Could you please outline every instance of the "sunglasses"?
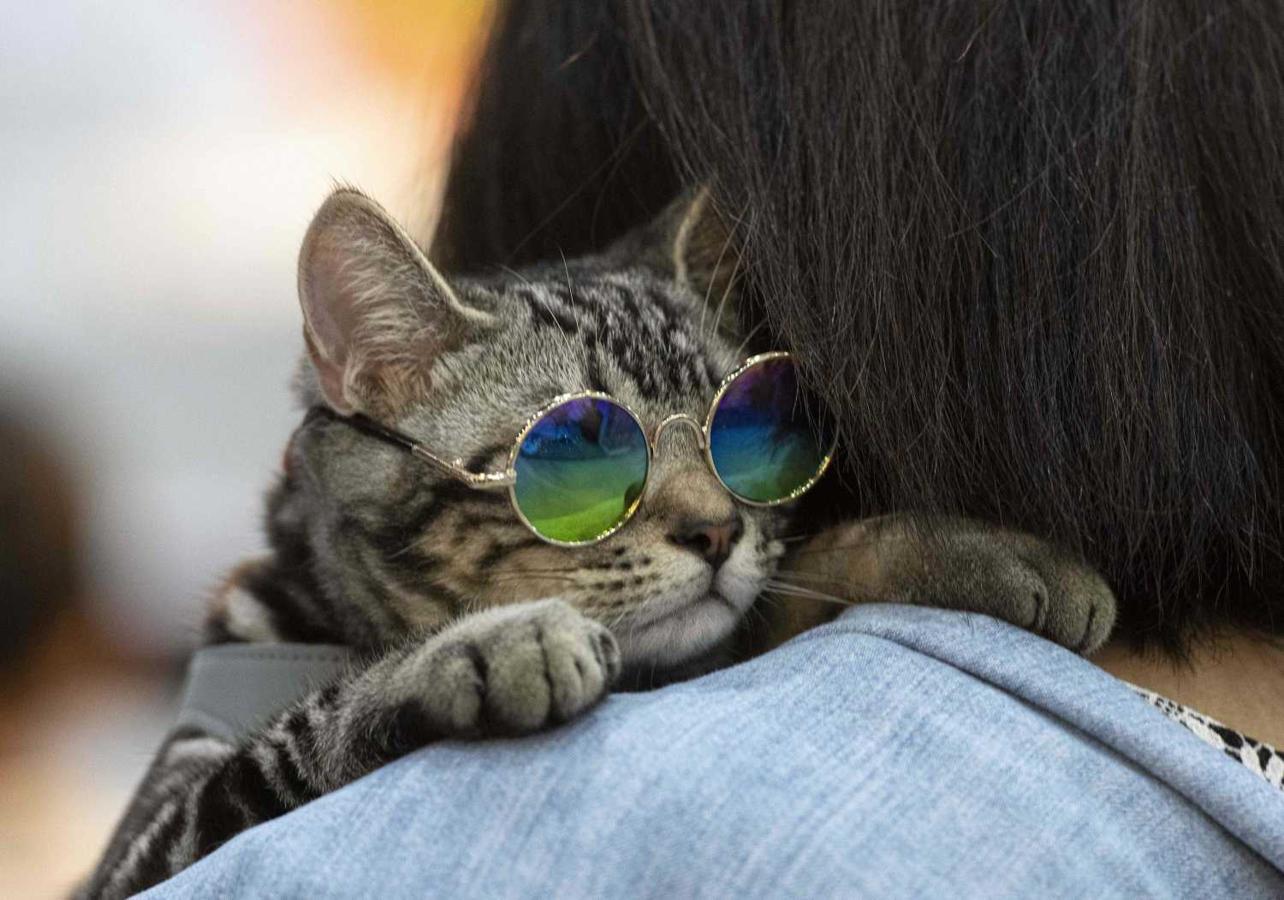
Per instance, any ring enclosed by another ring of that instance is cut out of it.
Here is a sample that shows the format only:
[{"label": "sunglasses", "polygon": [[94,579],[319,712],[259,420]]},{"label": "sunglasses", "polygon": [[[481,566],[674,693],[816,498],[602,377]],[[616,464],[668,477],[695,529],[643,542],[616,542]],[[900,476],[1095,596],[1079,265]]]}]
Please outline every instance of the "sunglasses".
[{"label": "sunglasses", "polygon": [[534,415],[516,437],[506,471],[473,473],[461,461],[438,457],[411,437],[358,414],[346,418],[323,407],[316,410],[424,459],[470,487],[478,489],[508,488],[515,514],[539,539],[554,545],[571,547],[593,544],[612,535],[631,519],[641,503],[658,441],[666,428],[683,424],[696,431],[709,468],[725,489],[739,501],[752,506],[771,506],[793,500],[811,488],[825,472],[832,459],[836,436],[830,419],[803,393],[791,355],[776,351],[749,358],[719,385],[703,423],[684,413],[665,417],[649,436],[637,415],[621,402],[604,393],[588,391],[559,396]]}]

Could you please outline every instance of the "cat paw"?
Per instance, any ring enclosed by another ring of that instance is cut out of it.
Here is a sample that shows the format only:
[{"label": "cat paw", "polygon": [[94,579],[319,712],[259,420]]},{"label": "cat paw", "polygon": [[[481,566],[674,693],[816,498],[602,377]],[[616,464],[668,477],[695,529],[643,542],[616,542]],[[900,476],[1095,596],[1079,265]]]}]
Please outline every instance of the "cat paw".
[{"label": "cat paw", "polygon": [[1112,590],[1095,570],[1075,560],[1053,554],[1052,557],[1026,562],[1040,574],[1046,590],[1041,594],[1035,631],[1081,654],[1090,655],[1105,643],[1113,630],[1117,614],[1117,602]]},{"label": "cat paw", "polygon": [[1115,596],[1102,577],[1090,567],[1051,545],[1028,536],[1014,536],[1001,544],[988,546],[981,552],[990,554],[993,558],[977,562],[985,570],[989,609],[984,610],[1081,654],[1091,654],[1106,642],[1115,624],[1117,608]]},{"label": "cat paw", "polygon": [[559,600],[543,600],[490,610],[464,618],[429,641],[415,664],[426,714],[450,735],[527,734],[576,717],[603,697],[620,671],[621,659],[617,643],[608,630]]},{"label": "cat paw", "polygon": [[[801,548],[784,568],[784,579],[799,571],[804,586],[814,583],[837,586],[850,602],[901,602],[986,614],[1034,632],[1079,653],[1091,654],[1108,639],[1116,619],[1116,599],[1107,584],[1092,568],[1048,542],[1023,533],[1010,531],[968,519],[893,513],[827,529]],[[786,636],[823,619],[824,609],[806,610],[806,598],[791,598],[792,616],[779,617]]]}]

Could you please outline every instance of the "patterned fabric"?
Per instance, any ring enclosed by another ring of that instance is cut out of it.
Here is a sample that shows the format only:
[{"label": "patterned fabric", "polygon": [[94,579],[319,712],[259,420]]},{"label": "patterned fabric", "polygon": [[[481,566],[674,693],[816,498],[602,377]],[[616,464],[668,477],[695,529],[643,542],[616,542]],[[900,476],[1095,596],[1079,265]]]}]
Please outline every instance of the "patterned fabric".
[{"label": "patterned fabric", "polygon": [[1136,692],[1168,717],[1181,725],[1205,742],[1239,762],[1277,788],[1284,789],[1284,753],[1272,746],[1247,736],[1199,712],[1160,695],[1135,685],[1131,685]]}]

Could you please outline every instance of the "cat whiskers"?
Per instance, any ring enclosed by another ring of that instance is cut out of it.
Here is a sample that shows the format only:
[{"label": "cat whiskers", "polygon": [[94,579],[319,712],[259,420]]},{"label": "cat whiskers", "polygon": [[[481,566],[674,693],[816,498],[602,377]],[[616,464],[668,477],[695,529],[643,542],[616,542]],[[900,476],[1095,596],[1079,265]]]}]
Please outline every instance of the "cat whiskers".
[{"label": "cat whiskers", "polygon": [[826,584],[833,585],[840,589],[848,589],[851,585],[850,579],[817,572],[812,572],[797,570],[787,570],[772,577],[783,575],[797,582],[810,582],[814,584]]},{"label": "cat whiskers", "polygon": [[763,595],[771,595],[783,599],[798,599],[811,600],[830,603],[846,607],[856,605],[861,601],[842,597],[802,585],[778,579],[769,579],[765,584]]},{"label": "cat whiskers", "polygon": [[875,540],[886,543],[887,537],[881,537],[867,536],[859,540],[853,542],[799,550],[792,553],[791,558],[839,553],[869,546]]},{"label": "cat whiskers", "polygon": [[[607,618],[603,623],[608,629],[614,632],[616,628],[630,619],[634,610],[624,609]],[[630,627],[630,635],[636,627],[636,618],[634,617]]]},{"label": "cat whiskers", "polygon": [[808,540],[816,536],[816,533],[804,533],[775,537],[774,540],[784,543],[796,543]]},{"label": "cat whiskers", "polygon": [[[763,624],[769,626],[771,623],[771,619],[763,610],[760,603],[756,602],[750,605],[745,612],[746,617],[754,617]],[[779,605],[781,601],[778,597],[761,592],[758,599],[773,606]]]}]

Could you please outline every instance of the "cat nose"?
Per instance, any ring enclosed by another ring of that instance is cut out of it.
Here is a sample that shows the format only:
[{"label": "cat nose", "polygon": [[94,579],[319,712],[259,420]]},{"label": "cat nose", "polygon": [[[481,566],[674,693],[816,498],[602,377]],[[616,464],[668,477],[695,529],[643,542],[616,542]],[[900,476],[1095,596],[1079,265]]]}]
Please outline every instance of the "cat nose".
[{"label": "cat nose", "polygon": [[705,520],[688,520],[679,524],[671,530],[668,536],[671,543],[689,550],[701,556],[716,569],[727,559],[736,543],[743,533],[744,527],[738,514],[731,518],[720,522]]}]

